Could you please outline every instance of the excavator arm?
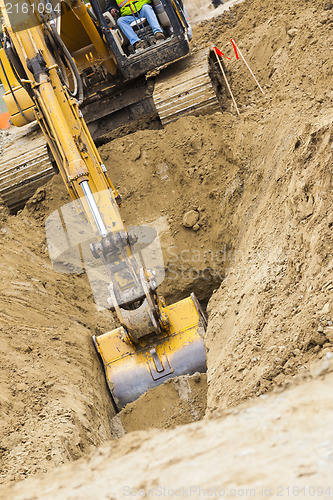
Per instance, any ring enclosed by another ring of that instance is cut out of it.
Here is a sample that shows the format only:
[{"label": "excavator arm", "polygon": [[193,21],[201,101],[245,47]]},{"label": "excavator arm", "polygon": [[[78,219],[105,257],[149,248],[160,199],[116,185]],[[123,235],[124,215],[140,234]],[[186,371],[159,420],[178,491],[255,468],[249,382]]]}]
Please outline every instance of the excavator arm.
[{"label": "excavator arm", "polygon": [[[8,14],[4,0],[0,0],[1,10],[4,17],[4,47],[1,51],[2,78],[6,77],[13,95],[13,114],[19,120],[32,110],[44,134],[57,167],[80,216],[92,229],[98,240],[91,245],[92,256],[102,262],[109,281],[108,292],[108,304],[110,309],[115,311],[121,325],[118,329],[94,338],[94,344],[101,358],[115,406],[119,409],[145,392],[170,377],[205,370],[205,352],[202,338],[205,326],[203,314],[194,295],[172,306],[166,306],[164,299],[157,294],[154,271],[141,267],[132,251],[132,246],[137,240],[136,234],[127,232],[122,221],[119,210],[121,198],[111,182],[79,109],[80,91],[80,79],[73,60],[59,39],[54,21],[46,11],[36,11],[34,0],[25,0],[28,11],[18,23]],[[117,69],[113,56],[88,13],[83,0],[75,0],[70,3],[70,7],[81,22],[103,62],[105,70],[114,75]],[[64,59],[71,68],[72,91],[61,64]],[[24,94],[24,110],[17,99]],[[19,9],[24,4],[18,2]]]}]

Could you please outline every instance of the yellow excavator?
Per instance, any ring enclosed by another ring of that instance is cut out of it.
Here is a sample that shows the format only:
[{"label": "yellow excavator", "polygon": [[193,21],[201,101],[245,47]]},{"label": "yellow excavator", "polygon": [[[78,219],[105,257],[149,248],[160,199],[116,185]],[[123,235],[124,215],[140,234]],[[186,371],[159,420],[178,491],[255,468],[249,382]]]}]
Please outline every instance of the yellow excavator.
[{"label": "yellow excavator", "polygon": [[[219,92],[222,85],[216,66],[215,56],[208,58],[206,52],[189,53],[189,40],[191,34],[186,11],[181,0],[150,0],[166,39],[156,42],[151,29],[145,18],[139,20],[133,27],[146,48],[135,53],[110,13],[105,11],[105,0],[92,0],[88,5],[78,0],[51,0],[34,0],[32,9],[37,13],[40,8],[39,21],[47,44],[46,49],[57,66],[57,74],[71,96],[76,98],[94,141],[101,143],[107,142],[112,135],[126,133],[140,127],[164,125],[183,116],[193,113],[209,113],[220,109]],[[0,78],[5,88],[4,99],[11,114],[11,123],[21,128],[0,158],[0,195],[13,213],[17,212],[41,185],[47,181],[58,171],[57,162],[50,145],[30,122],[35,119],[35,108],[33,94],[24,80],[28,80],[20,48],[16,47],[14,34],[23,32],[24,14],[29,7],[25,0],[17,0],[8,4],[3,0],[3,11],[7,5],[7,20],[3,33],[3,55],[5,71],[0,67]]]},{"label": "yellow excavator", "polygon": [[95,118],[109,115],[103,107],[121,107],[117,100],[126,95],[126,88],[133,93],[140,79],[147,71],[180,58],[188,53],[188,26],[184,12],[177,0],[164,0],[163,6],[164,30],[167,39],[158,45],[147,39],[146,49],[139,53],[131,53],[115,23],[103,11],[97,0],[91,0],[90,8],[81,0],[54,3],[47,0],[17,0],[11,3],[0,0],[1,10],[4,19],[2,47],[0,51],[0,77],[5,87],[5,99],[13,124],[19,127],[36,119],[45,137],[54,169],[60,172],[80,219],[90,227],[96,238],[89,248],[94,259],[102,264],[109,284],[107,288],[109,310],[115,311],[120,323],[119,328],[93,338],[94,344],[104,366],[107,381],[115,407],[119,410],[148,390],[175,376],[206,371],[206,361],[203,337],[206,325],[204,315],[194,295],[168,306],[158,292],[153,269],[141,266],[132,248],[138,238],[135,232],[126,231],[119,212],[121,197],[111,182],[79,106],[91,115],[95,109]]}]

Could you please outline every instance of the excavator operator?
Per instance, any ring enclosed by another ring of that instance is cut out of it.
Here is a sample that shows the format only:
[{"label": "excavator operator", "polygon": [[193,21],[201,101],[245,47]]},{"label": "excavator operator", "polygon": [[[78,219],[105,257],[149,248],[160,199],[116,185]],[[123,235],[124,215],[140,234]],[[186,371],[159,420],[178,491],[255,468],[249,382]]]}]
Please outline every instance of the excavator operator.
[{"label": "excavator operator", "polygon": [[135,51],[145,48],[145,42],[139,38],[132,28],[133,23],[138,25],[142,24],[142,19],[145,18],[151,27],[156,40],[164,40],[165,38],[164,34],[151,5],[150,6],[151,0],[108,0],[106,6],[106,10],[110,12],[113,17],[117,20],[117,23],[124,35],[128,38],[129,42],[134,48]]}]

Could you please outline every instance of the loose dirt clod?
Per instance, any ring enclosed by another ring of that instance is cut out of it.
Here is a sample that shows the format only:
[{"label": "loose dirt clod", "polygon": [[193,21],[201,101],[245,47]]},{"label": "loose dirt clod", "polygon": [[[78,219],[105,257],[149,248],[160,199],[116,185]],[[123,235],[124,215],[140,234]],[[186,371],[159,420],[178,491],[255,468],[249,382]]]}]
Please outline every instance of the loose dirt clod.
[{"label": "loose dirt clod", "polygon": [[191,228],[196,225],[196,224],[199,219],[199,214],[197,211],[193,210],[192,210],[188,212],[187,211],[183,218],[183,226],[189,228]]}]

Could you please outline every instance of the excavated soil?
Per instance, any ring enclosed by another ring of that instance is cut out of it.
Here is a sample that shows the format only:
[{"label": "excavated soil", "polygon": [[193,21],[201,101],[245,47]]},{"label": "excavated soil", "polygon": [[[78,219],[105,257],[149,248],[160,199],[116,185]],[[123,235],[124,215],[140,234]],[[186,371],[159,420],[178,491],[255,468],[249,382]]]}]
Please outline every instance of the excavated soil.
[{"label": "excavated soil", "polygon": [[197,373],[191,376],[183,376],[168,380],[162,385],[152,389],[143,395],[136,401],[129,404],[111,420],[111,428],[112,436],[117,439],[129,432],[154,428],[165,429],[200,420],[204,417],[206,409],[207,391],[207,383],[206,374]]},{"label": "excavated soil", "polygon": [[[114,417],[102,373],[91,342],[91,335],[112,329],[116,322],[108,311],[97,311],[86,275],[59,275],[52,269],[46,250],[44,223],[50,213],[69,200],[58,176],[38,192],[21,213],[11,218],[1,206],[1,347],[0,410],[1,414],[0,441],[1,481],[8,482],[49,470],[80,457],[88,456],[57,471],[0,487],[0,498],[119,498],[142,491],[147,496],[147,488],[180,488],[180,496],[190,496],[190,487],[212,488],[226,489],[223,496],[253,496],[245,488],[255,488],[255,496],[280,496],[279,486],[305,486],[303,497],[330,495],[328,489],[332,475],[332,353],[333,349],[332,204],[332,36],[333,4],[326,0],[246,0],[218,16],[201,22],[194,29],[194,50],[215,45],[233,59],[226,62],[227,74],[241,113],[238,117],[230,99],[225,95],[226,111],[209,116],[183,118],[161,130],[141,130],[99,148],[112,180],[123,196],[122,215],[127,225],[151,224],[158,229],[167,274],[161,288],[169,303],[194,291],[207,307],[209,321],[205,339],[208,365],[207,384],[205,376],[182,377],[151,391]],[[266,93],[262,95],[241,60],[236,61],[229,38],[235,39]],[[197,489],[191,496],[197,498],[205,495]]]}]

